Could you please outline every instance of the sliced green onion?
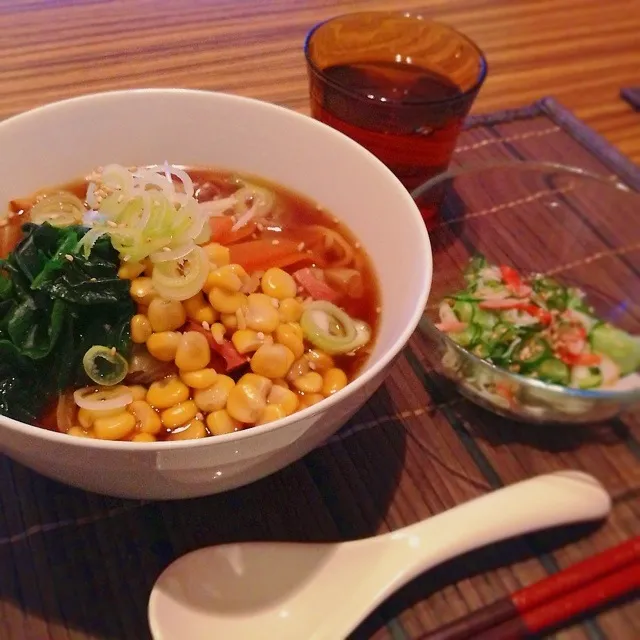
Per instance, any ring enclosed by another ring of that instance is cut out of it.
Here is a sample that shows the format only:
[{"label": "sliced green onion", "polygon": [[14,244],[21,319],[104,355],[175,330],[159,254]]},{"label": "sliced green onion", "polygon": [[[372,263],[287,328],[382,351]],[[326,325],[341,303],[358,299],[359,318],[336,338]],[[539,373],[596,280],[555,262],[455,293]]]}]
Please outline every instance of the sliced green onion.
[{"label": "sliced green onion", "polygon": [[210,270],[209,258],[203,248],[196,246],[189,253],[177,260],[157,263],[153,269],[152,280],[155,290],[163,297],[167,299],[182,301],[192,297],[198,293],[204,285]]},{"label": "sliced green onion", "polygon": [[111,386],[116,385],[122,381],[126,376],[128,372],[128,365],[127,360],[123,357],[113,348],[97,345],[90,348],[85,354],[83,358],[83,365],[85,372],[90,379],[101,386]]},{"label": "sliced green onion", "polygon": [[[334,304],[327,301],[313,301],[307,305],[300,319],[300,324],[305,336],[312,344],[330,354],[338,354],[347,353],[354,350],[355,346],[359,341],[357,328],[352,318],[345,312]],[[333,335],[330,331],[331,321],[337,322],[342,331],[342,335]]]},{"label": "sliced green onion", "polygon": [[73,394],[74,401],[79,407],[93,411],[108,411],[125,407],[133,401],[133,396],[129,388],[123,385],[109,387],[95,386],[78,389]]},{"label": "sliced green onion", "polygon": [[45,193],[30,210],[30,221],[39,225],[47,222],[53,226],[60,227],[81,224],[86,210],[84,203],[76,196],[72,193],[65,191]]}]

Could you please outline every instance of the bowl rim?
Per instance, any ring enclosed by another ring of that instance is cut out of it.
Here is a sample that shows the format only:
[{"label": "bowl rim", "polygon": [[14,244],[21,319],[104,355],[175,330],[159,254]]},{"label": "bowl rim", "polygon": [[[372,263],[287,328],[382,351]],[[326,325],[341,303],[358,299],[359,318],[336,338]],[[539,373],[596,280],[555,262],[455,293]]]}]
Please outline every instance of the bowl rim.
[{"label": "bowl rim", "polygon": [[[520,385],[542,390],[559,399],[564,398],[596,401],[616,401],[628,404],[640,401],[640,389],[616,390],[603,390],[581,389],[556,385],[509,371],[477,356],[459,345],[444,332],[440,331],[425,312],[419,324],[421,331],[424,324],[427,328],[427,332],[442,339],[446,345],[465,357],[480,368],[502,376]],[[416,201],[432,188],[441,182],[489,170],[502,169],[520,169],[534,172],[555,171],[573,175],[602,183],[618,191],[640,198],[640,193],[630,188],[620,180],[613,180],[609,177],[579,167],[556,162],[542,161],[528,161],[498,160],[452,168],[427,181],[412,191],[412,195]]]},{"label": "bowl rim", "polygon": [[[395,185],[399,200],[404,200],[407,209],[411,211],[407,224],[411,224],[422,245],[421,252],[426,263],[420,295],[415,299],[415,306],[402,331],[396,339],[367,370],[359,374],[340,391],[316,404],[281,419],[228,434],[194,440],[145,442],[115,441],[73,437],[68,434],[39,427],[0,414],[0,428],[8,428],[37,438],[84,449],[107,450],[128,452],[141,451],[145,452],[170,451],[235,443],[263,436],[332,409],[348,397],[357,393],[387,368],[402,349],[416,329],[424,312],[431,287],[433,272],[433,256],[429,235],[415,201],[396,176],[376,156],[344,134],[321,122],[301,113],[274,103],[244,96],[217,91],[175,88],[138,88],[94,92],[44,104],[15,115],[0,122],[0,131],[19,123],[24,123],[45,113],[71,106],[138,95],[179,95],[197,98],[205,97],[213,102],[220,101],[249,105],[255,108],[281,114],[308,127],[314,128],[333,138],[340,144],[349,146],[384,179]],[[383,305],[380,320],[384,320],[385,310]]]}]

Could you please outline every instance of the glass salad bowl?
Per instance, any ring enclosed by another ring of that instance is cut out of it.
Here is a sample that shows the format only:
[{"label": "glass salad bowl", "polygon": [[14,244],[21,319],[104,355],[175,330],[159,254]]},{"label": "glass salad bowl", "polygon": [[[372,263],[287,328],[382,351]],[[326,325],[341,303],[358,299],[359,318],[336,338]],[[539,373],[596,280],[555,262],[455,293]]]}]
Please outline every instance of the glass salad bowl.
[{"label": "glass salad bowl", "polygon": [[454,383],[461,394],[473,402],[505,417],[532,423],[585,423],[610,419],[640,402],[640,195],[624,184],[582,169],[552,163],[500,162],[473,167],[455,168],[427,182],[412,194],[417,201],[439,189],[446,192],[439,221],[430,232],[434,259],[434,275],[430,299],[420,326],[435,346],[430,356],[435,371]]}]

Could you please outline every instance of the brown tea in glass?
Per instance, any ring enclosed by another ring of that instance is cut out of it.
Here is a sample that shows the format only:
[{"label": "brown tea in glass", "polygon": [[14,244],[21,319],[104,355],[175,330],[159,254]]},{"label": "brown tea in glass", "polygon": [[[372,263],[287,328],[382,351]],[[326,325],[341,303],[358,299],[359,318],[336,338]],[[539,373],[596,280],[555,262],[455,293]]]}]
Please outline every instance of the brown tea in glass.
[{"label": "brown tea in glass", "polygon": [[[307,36],[305,50],[309,71],[311,112],[313,117],[344,133],[369,150],[388,166],[410,191],[448,167],[463,123],[486,76],[487,66],[482,52],[472,41],[450,27],[406,13],[388,12],[363,12],[336,17],[316,26]],[[433,224],[442,195],[431,191],[428,200],[419,198],[418,203],[428,227]]]}]

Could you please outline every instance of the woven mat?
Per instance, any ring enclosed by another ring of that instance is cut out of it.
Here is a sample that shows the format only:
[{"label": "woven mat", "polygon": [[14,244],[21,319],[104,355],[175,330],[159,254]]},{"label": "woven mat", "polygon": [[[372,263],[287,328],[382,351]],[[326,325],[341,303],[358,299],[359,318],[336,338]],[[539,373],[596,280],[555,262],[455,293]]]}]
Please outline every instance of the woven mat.
[{"label": "woven mat", "polygon": [[[427,573],[385,603],[352,636],[357,639],[396,640],[417,639],[426,631],[640,532],[640,414],[589,429],[531,429],[491,416],[435,384],[429,373],[426,340],[416,333],[382,389],[337,436],[303,460],[266,479],[228,494],[180,502],[146,503],[106,498],[59,485],[0,456],[0,640],[143,640],[149,637],[146,619],[147,596],[155,579],[172,559],[207,544],[251,539],[328,540],[356,538],[390,530],[415,522],[498,487],[540,473],[567,467],[588,470],[601,480],[614,497],[614,510],[604,527],[574,527],[493,546]],[[640,191],[640,170],[551,99],[524,109],[474,118],[460,140],[454,162],[512,157],[559,161],[616,176]],[[556,635],[561,639],[634,640],[640,637],[640,604],[629,599]]]}]

